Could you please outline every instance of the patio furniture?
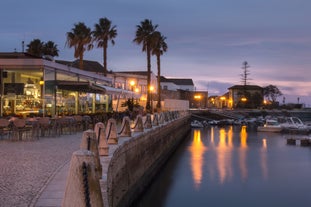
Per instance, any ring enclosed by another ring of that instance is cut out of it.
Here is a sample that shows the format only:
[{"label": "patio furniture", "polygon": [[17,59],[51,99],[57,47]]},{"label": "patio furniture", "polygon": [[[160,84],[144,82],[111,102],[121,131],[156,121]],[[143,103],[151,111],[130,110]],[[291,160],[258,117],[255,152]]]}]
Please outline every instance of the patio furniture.
[{"label": "patio furniture", "polygon": [[8,139],[10,138],[12,130],[11,129],[9,120],[2,118],[0,118],[0,136],[2,140],[5,135],[6,135]]},{"label": "patio furniture", "polygon": [[40,135],[41,137],[50,135],[52,129],[52,125],[51,122],[50,117],[40,117],[38,120],[38,126],[40,133]]},{"label": "patio furniture", "polygon": [[26,124],[26,119],[20,119],[18,118],[13,120],[12,129],[12,134],[11,139],[15,141],[30,140],[32,139],[31,135],[32,137],[33,128]]}]

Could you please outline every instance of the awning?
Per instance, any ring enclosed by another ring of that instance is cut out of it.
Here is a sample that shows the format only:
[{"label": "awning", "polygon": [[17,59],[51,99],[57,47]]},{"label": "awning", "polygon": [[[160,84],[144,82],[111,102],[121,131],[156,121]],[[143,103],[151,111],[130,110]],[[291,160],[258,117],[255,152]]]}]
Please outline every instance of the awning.
[{"label": "awning", "polygon": [[123,94],[129,97],[140,98],[141,94],[136,93],[132,91],[116,88],[108,86],[102,85],[96,85],[103,88],[104,90],[105,88],[106,94],[116,95]]},{"label": "awning", "polygon": [[[106,94],[106,92],[105,88],[89,82],[85,82],[71,81],[58,80],[56,81],[46,81],[46,82],[46,84],[50,84],[53,82],[54,85],[57,86],[58,89],[65,90],[82,92],[89,93]],[[49,83],[47,83],[47,82],[51,82]]]}]

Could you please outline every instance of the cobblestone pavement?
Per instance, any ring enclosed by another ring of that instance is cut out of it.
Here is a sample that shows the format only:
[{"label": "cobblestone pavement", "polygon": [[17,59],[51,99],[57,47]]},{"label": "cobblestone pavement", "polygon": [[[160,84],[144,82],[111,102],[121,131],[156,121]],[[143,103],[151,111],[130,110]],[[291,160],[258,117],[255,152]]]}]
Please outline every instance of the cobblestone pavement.
[{"label": "cobblestone pavement", "polygon": [[64,135],[60,137],[46,137],[33,141],[28,141],[15,142],[4,140],[0,140],[0,207],[23,207],[29,206],[33,203],[40,192],[57,171],[69,161],[74,151],[78,150],[82,136],[82,132],[71,135]]}]

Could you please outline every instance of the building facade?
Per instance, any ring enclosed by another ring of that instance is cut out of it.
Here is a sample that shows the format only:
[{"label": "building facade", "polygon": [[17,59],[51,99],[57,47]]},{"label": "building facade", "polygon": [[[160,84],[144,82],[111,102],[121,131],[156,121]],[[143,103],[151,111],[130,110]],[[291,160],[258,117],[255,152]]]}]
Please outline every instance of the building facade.
[{"label": "building facade", "polygon": [[108,111],[111,104],[111,101],[107,92],[112,84],[112,79],[73,67],[30,55],[26,53],[20,53],[15,52],[11,53],[0,53],[0,91],[1,99],[0,116],[11,115],[21,115],[25,116],[31,114],[53,116],[57,115],[95,113],[97,112]]}]

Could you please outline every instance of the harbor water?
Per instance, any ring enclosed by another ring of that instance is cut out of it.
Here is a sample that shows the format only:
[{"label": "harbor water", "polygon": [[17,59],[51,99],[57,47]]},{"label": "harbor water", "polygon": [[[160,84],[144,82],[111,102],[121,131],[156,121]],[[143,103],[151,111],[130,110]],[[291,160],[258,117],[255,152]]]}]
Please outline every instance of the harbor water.
[{"label": "harbor water", "polygon": [[236,126],[216,127],[217,126],[200,129],[192,129],[191,133],[169,160],[147,190],[133,206],[150,207],[199,207],[203,206],[224,207],[240,206],[265,207],[275,206],[290,207],[295,206],[304,207],[311,206],[311,147],[303,147],[299,145],[287,145],[286,139],[290,136],[285,134],[257,132],[254,128],[243,126]]}]

